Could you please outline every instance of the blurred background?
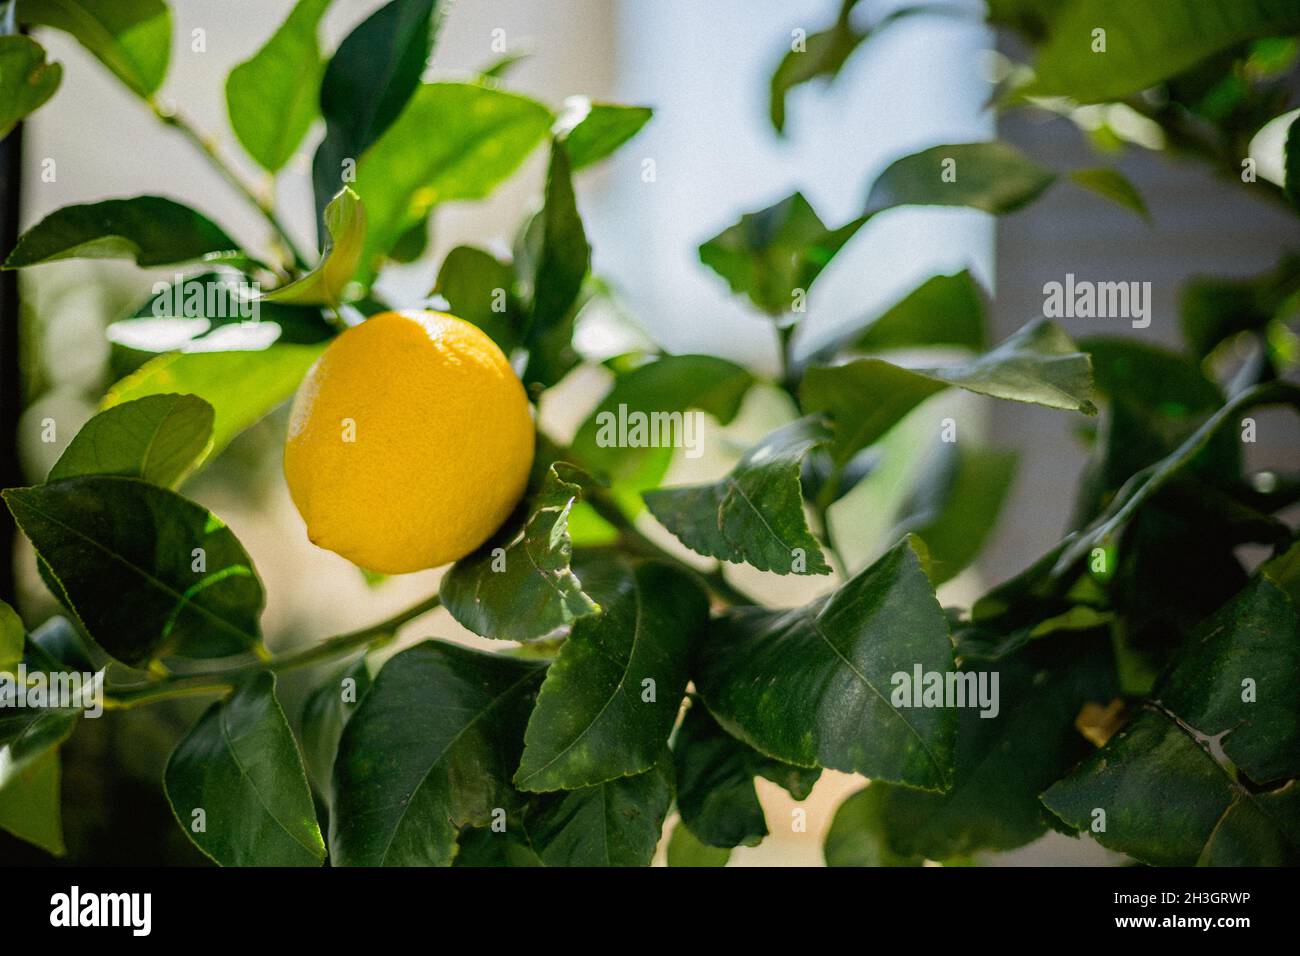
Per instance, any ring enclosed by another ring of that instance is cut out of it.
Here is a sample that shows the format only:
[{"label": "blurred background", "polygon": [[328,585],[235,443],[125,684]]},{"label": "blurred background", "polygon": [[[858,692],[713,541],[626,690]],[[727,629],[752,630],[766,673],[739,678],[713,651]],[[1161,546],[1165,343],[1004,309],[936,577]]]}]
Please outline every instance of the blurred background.
[{"label": "blurred background", "polygon": [[[547,0],[461,0],[450,9],[429,76],[469,75],[498,58],[494,38],[527,55],[506,84],[558,107],[570,95],[653,106],[656,118],[612,160],[581,174],[577,187],[598,274],[617,292],[618,316],[598,317],[580,329],[590,349],[615,351],[628,336],[644,335],[671,352],[706,352],[775,371],[777,350],[772,328],[699,264],[695,247],[740,217],[801,189],[828,223],[855,216],[872,180],[892,159],[931,145],[1005,137],[1057,169],[1088,165],[1083,134],[1069,121],[1016,118],[996,131],[989,101],[993,38],[974,18],[907,18],[870,42],[870,54],[851,58],[836,83],[799,85],[789,96],[786,137],[777,137],[768,119],[769,79],[797,28],[813,34],[835,18],[838,0]],[[1244,192],[1135,148],[1119,163],[1148,199],[1154,226],[1068,185],[1001,223],[975,211],[901,209],[881,215],[838,256],[820,281],[798,341],[801,352],[880,312],[926,278],[968,267],[993,295],[992,338],[999,340],[1042,312],[1042,286],[1065,277],[1153,282],[1155,342],[1176,339],[1175,289],[1191,273],[1250,274],[1274,261],[1278,231],[1296,229],[1288,217],[1252,205]],[[193,204],[234,234],[260,236],[265,224],[177,135],[165,129],[69,37],[51,32],[41,39],[65,71],[57,97],[26,124],[21,218],[24,229],[62,205],[144,193],[166,194]],[[241,437],[185,490],[225,519],[253,556],[267,588],[266,639],[275,650],[380,620],[434,589],[438,571],[369,583],[350,563],[310,545],[285,489],[278,458],[286,418],[283,409]],[[121,371],[102,329],[133,311],[172,270],[151,273],[120,263],[71,262],[25,271],[21,283],[24,407],[19,462],[29,481],[39,481]],[[169,746],[203,706],[195,703],[85,722],[65,751],[65,826],[71,859],[104,863],[201,862],[173,822],[157,785]],[[1065,525],[1085,450],[1051,410],[943,394],[925,407],[931,423],[938,403],[963,403],[963,421],[983,421],[984,441],[1021,452],[1021,468],[984,558],[941,592],[945,604],[966,605],[988,586],[1014,573],[1055,543]],[[293,0],[174,0],[174,49],[165,91],[252,181],[259,171],[241,152],[226,123],[223,84],[229,69],[255,52],[287,15]],[[521,219],[539,201],[545,158],[542,150],[487,202],[440,208],[425,256],[386,275],[382,291],[389,302],[416,306],[426,297],[444,254],[459,243],[508,245]],[[834,807],[861,781],[828,772],[805,803],[807,831],[793,830],[790,796],[760,778],[772,835],[760,848],[736,850],[731,864],[817,865]],[[873,475],[838,505],[833,519],[854,565],[880,551],[894,505],[910,490],[923,455],[910,467]],[[716,476],[727,454],[792,413],[776,391],[755,390],[739,418],[701,460],[675,462],[671,483]],[[542,416],[557,437],[566,438],[606,387],[604,372],[583,369],[546,395]],[[320,133],[314,133],[279,184],[278,212],[303,247],[314,245],[309,161]],[[1089,842],[1053,835],[993,862],[1103,864],[1115,858]],[[737,579],[776,604],[800,604],[827,587],[826,581],[752,574]],[[20,604],[30,625],[55,612],[25,544],[20,559]],[[326,50],[380,4],[379,0],[335,0],[325,21]],[[406,629],[405,640],[435,636],[476,641],[441,611]],[[1063,321],[1074,335],[1129,333],[1127,319]],[[47,859],[0,835],[0,861]],[[873,21],[903,3],[867,2],[857,11]],[[891,442],[919,444],[922,437],[905,422]],[[41,443],[40,422],[57,421],[59,442]],[[191,35],[206,30],[206,51],[192,52]],[[286,710],[303,690],[286,679]],[[52,158],[58,176],[46,182],[39,173]],[[655,161],[654,182],[641,177],[645,160]]]}]

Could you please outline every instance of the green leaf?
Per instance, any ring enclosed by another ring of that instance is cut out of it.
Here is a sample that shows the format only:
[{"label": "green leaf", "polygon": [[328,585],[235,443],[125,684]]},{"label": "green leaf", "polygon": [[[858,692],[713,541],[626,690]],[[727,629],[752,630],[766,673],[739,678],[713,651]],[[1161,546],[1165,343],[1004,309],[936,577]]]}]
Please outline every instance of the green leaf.
[{"label": "green leaf", "polygon": [[1055,174],[1033,162],[1012,146],[1001,142],[979,142],[936,146],[904,157],[891,164],[874,183],[868,196],[865,214],[869,216],[895,207],[914,205],[966,206],[999,215],[1012,212],[1032,202],[1054,182]]},{"label": "green leaf", "polygon": [[754,305],[771,316],[782,316],[792,311],[797,290],[807,292],[821,272],[861,225],[863,220],[856,220],[836,229],[828,228],[801,193],[797,192],[760,212],[743,215],[739,221],[699,247],[699,260],[724,278],[734,293],[747,296]]},{"label": "green leaf", "polygon": [[651,513],[686,546],[701,554],[778,573],[824,574],[831,573],[818,543],[807,526],[800,483],[801,464],[808,451],[828,441],[829,433],[815,419],[800,419],[769,434],[743,457],[727,475],[715,483],[648,491],[642,495]]},{"label": "green leaf", "polygon": [[176,487],[207,451],[213,430],[214,412],[208,403],[193,395],[159,394],[117,405],[94,416],[76,435],[50,471],[47,481],[52,482],[85,475],[114,475],[140,478],[162,487]]},{"label": "green leaf", "polygon": [[18,0],[17,11],[19,21],[32,26],[48,26],[68,32],[134,92],[147,99],[159,89],[167,72],[172,40],[170,9],[163,0]]},{"label": "green leaf", "polygon": [[292,396],[307,371],[326,346],[321,343],[312,345],[274,345],[262,351],[172,353],[158,356],[110,388],[101,407],[109,408],[150,395],[180,392],[193,394],[209,403],[215,409],[210,460],[235,437]]},{"label": "green leaf", "polygon": [[1295,542],[1286,550],[1267,561],[1259,567],[1259,573],[1289,597],[1296,606],[1300,607],[1300,542]]},{"label": "green leaf", "polygon": [[591,251],[576,204],[568,155],[563,143],[555,142],[552,147],[543,208],[539,216],[541,235],[540,253],[532,284],[532,304],[529,316],[526,343],[529,350],[528,364],[523,377],[526,385],[538,383],[547,388],[559,381],[580,359],[572,346],[575,309],[590,265]]},{"label": "green leaf", "polygon": [[820,769],[808,769],[781,762],[764,755],[725,731],[698,700],[693,699],[674,741],[674,754],[677,784],[677,802],[683,823],[702,844],[712,847],[732,848],[739,845],[756,846],[769,833],[754,783],[755,776],[762,776],[786,788],[796,800],[806,799],[820,775]]},{"label": "green leaf", "polygon": [[456,855],[452,865],[458,867],[540,867],[544,865],[528,841],[521,822],[515,829],[495,830],[489,827],[463,829],[458,839]]},{"label": "green leaf", "polygon": [[204,854],[223,866],[319,866],[324,860],[325,850],[301,756],[275,692],[275,674],[265,670],[239,687],[228,699],[212,705],[173,750],[164,773],[165,793],[180,826]]},{"label": "green leaf", "polygon": [[827,833],[824,845],[824,853],[827,865],[831,867],[878,867],[919,866],[925,861],[922,857],[915,855],[907,856],[897,853],[890,847],[884,812],[885,797],[894,789],[884,783],[873,783],[847,797],[838,808]]},{"label": "green leaf", "polygon": [[22,660],[26,636],[26,632],[22,620],[10,605],[0,599],[0,673],[14,672],[18,663]]},{"label": "green leaf", "polygon": [[445,8],[438,0],[392,0],[372,14],[345,37],[327,65],[320,86],[320,108],[326,123],[326,133],[313,161],[313,183],[318,217],[323,215],[326,204],[351,179],[345,178],[345,162],[356,162],[400,114],[419,85],[437,36]]},{"label": "green leaf", "polygon": [[[1159,692],[1159,703],[1204,738],[1220,738],[1223,752],[1236,768],[1257,783],[1265,785],[1300,775],[1300,714],[1293,689],[1300,684],[1300,617],[1293,601],[1266,576],[1255,578],[1245,589],[1201,626],[1195,638],[1185,646]],[[1253,701],[1244,701],[1248,686],[1255,694]]]},{"label": "green leaf", "polygon": [[4,263],[5,270],[72,258],[111,259],[132,259],[143,268],[202,259],[213,260],[239,255],[237,243],[206,217],[185,205],[158,196],[140,196],[132,198],[66,206],[52,213],[24,233]]},{"label": "green leaf", "polygon": [[1151,219],[1150,212],[1141,194],[1131,182],[1118,170],[1108,167],[1073,170],[1068,177],[1075,183],[1133,212],[1150,225]]},{"label": "green leaf", "polygon": [[658,761],[674,724],[686,686],[690,643],[707,619],[709,602],[697,583],[685,573],[665,564],[650,561],[634,568],[623,560],[604,560],[583,570],[586,588],[600,602],[601,614],[577,622],[548,672],[527,727],[524,752],[513,782],[523,791],[546,791],[580,788],[647,771]]},{"label": "green leaf", "polygon": [[77,709],[57,707],[31,707],[15,708],[8,707],[0,709],[0,794],[12,785],[24,783],[23,777],[44,758],[57,752],[57,748],[71,735],[81,712]]},{"label": "green leaf", "polygon": [[879,439],[922,401],[951,386],[992,397],[1093,414],[1097,411],[1091,399],[1092,380],[1089,360],[1058,327],[1044,320],[1036,320],[990,351],[968,361],[940,368],[906,368],[871,357],[836,366],[814,366],[807,371],[801,387],[801,401],[806,411],[828,413],[835,421],[833,452],[837,462],[844,463]]},{"label": "green leaf", "polygon": [[731,849],[710,846],[699,841],[684,823],[679,822],[673,829],[667,849],[667,866],[672,867],[724,867],[731,854]]},{"label": "green leaf", "polygon": [[574,173],[607,157],[638,133],[654,114],[651,108],[591,102],[580,97],[578,102],[565,111],[575,118],[570,120],[573,124],[562,139]]},{"label": "green leaf", "polygon": [[168,490],[134,478],[89,475],[40,486],[5,490],[2,495],[15,519],[55,577],[63,598],[92,638],[117,659],[132,666],[160,656],[222,657],[260,647],[259,617],[264,601],[263,589],[247,553],[223,523],[204,508]]},{"label": "green leaf", "polygon": [[1198,359],[1206,357],[1223,341],[1241,332],[1262,331],[1277,317],[1285,318],[1288,305],[1300,291],[1300,258],[1286,255],[1275,267],[1264,273],[1244,279],[1225,279],[1209,276],[1195,277],[1180,290],[1180,323],[1184,337]]},{"label": "green leaf", "polygon": [[[1063,8],[1050,25],[1050,37],[1040,50],[1035,66],[1036,80],[1024,91],[1027,96],[1068,96],[1083,104],[1121,99],[1179,74],[1214,54],[1255,38],[1289,35],[1300,30],[1300,10],[1291,4],[1260,0],[1167,0],[1157,13],[1123,0],[1079,0]],[[1093,52],[1098,30],[1105,30],[1105,52]]]},{"label": "green leaf", "polygon": [[526,318],[522,308],[512,291],[514,280],[511,264],[499,260],[488,251],[468,246],[457,246],[448,253],[440,269],[432,294],[446,298],[451,313],[479,327],[508,355],[519,345]]},{"label": "green leaf", "polygon": [[569,514],[581,495],[580,473],[562,462],[551,466],[538,493],[529,500],[530,516],[516,540],[517,526],[509,522],[479,550],[455,563],[444,577],[440,589],[444,606],[460,624],[478,635],[505,640],[527,640],[540,637],[599,610],[570,567],[572,547],[568,531]]},{"label": "green leaf", "polygon": [[[833,81],[849,57],[868,36],[869,31],[860,31],[852,23],[849,17],[856,0],[848,0],[841,4],[839,16],[830,28],[807,36],[802,49],[791,49],[782,59],[771,77],[769,113],[772,124],[779,134],[784,132],[786,115],[786,97],[793,87],[820,78]],[[891,20],[911,12],[906,8],[887,18]]]},{"label": "green leaf", "polygon": [[37,42],[24,35],[0,36],[0,140],[9,134],[15,125],[50,99],[58,88],[62,74],[61,64],[46,61],[46,51]]},{"label": "green leaf", "polygon": [[[570,446],[571,453],[587,469],[615,481],[633,481],[639,476],[645,476],[635,487],[647,488],[656,486],[663,474],[657,469],[647,469],[653,461],[663,461],[659,453],[665,437],[672,438],[671,427],[682,442],[686,440],[684,413],[694,409],[705,411],[725,426],[733,421],[747,392],[754,383],[753,375],[740,365],[710,355],[665,355],[619,375],[610,391],[580,426]],[[650,428],[642,443],[633,444],[633,413],[651,425],[660,420],[671,428],[667,437],[662,429]],[[620,436],[619,421],[628,422],[627,435]]]},{"label": "green leaf", "polygon": [[875,808],[890,850],[903,857],[942,860],[982,851],[1005,851],[1024,845],[1041,836],[1048,828],[1038,796],[1092,749],[1073,724],[1084,702],[1108,703],[1119,692],[1109,655],[1109,636],[1104,629],[1076,634],[1057,634],[1031,644],[1025,652],[993,662],[976,658],[965,660],[962,670],[973,675],[998,673],[998,714],[986,718],[979,707],[963,707],[958,719],[956,762],[952,791],[937,795],[873,781],[872,789],[879,788]]},{"label": "green leaf", "polygon": [[925,542],[929,558],[927,569],[935,586],[949,580],[974,561],[996,523],[1014,478],[1018,453],[970,447],[957,443],[940,442],[937,452],[898,514],[890,538],[895,539],[911,532]]},{"label": "green leaf", "polygon": [[751,607],[731,609],[715,620],[700,650],[693,681],[709,709],[727,731],[769,756],[803,767],[821,766],[931,790],[947,790],[952,780],[956,715],[951,708],[902,707],[892,704],[896,675],[911,676],[915,670],[945,674],[953,669],[947,622],[910,540],[905,540],[831,594],[797,610],[777,611]]},{"label": "green leaf", "polygon": [[60,772],[60,758],[57,750],[52,749],[45,752],[0,787],[0,828],[57,856],[66,854],[62,828]]},{"label": "green leaf", "polygon": [[644,773],[612,780],[602,784],[543,797],[526,810],[524,824],[530,843],[546,866],[647,866],[652,860],[672,798],[671,762],[665,756],[653,768]]},{"label": "green leaf", "polygon": [[839,346],[867,352],[934,346],[963,348],[978,352],[987,346],[986,315],[983,293],[968,269],[955,274],[934,276]]},{"label": "green leaf", "polygon": [[[517,168],[548,131],[553,116],[535,100],[467,82],[421,84],[400,115],[359,159],[355,187],[366,208],[369,224],[362,264],[363,276],[372,275],[382,254],[436,205],[450,201],[482,199]],[[429,138],[428,130],[439,130],[438,136]]]},{"label": "green leaf", "polygon": [[330,834],[331,860],[336,865],[449,865],[456,851],[456,839],[461,826],[486,826],[494,809],[511,807],[517,799],[508,782],[521,754],[523,732],[546,666],[513,658],[480,653],[449,644],[429,640],[389,659],[343,731],[334,770],[335,801]]},{"label": "green leaf", "polygon": [[1074,537],[1057,560],[1053,573],[1058,576],[1066,574],[1097,546],[1106,543],[1133,518],[1135,514],[1163,488],[1181,474],[1224,431],[1238,426],[1239,416],[1243,411],[1259,406],[1286,404],[1300,410],[1300,387],[1286,381],[1273,381],[1256,387],[1235,396],[1208,419],[1171,454],[1137,475],[1127,484],[1104,511]]},{"label": "green leaf", "polygon": [[[1272,813],[1276,805],[1236,784],[1201,746],[1172,720],[1157,711],[1146,711],[1112,738],[1107,746],[1043,794],[1043,803],[1073,829],[1087,831],[1103,845],[1151,865],[1191,866],[1203,858],[1211,862],[1216,854],[1216,835],[1222,822],[1226,822],[1232,855],[1240,855],[1243,830],[1252,830],[1251,862],[1274,862],[1295,865],[1300,858],[1300,835],[1296,830],[1294,805],[1286,818]],[[1097,810],[1105,811],[1105,831],[1092,830]]]},{"label": "green leaf", "polygon": [[[1297,863],[1300,859],[1300,809],[1294,798],[1295,780],[1275,786],[1300,770],[1300,725],[1293,692],[1300,675],[1300,618],[1293,602],[1266,577],[1258,577],[1202,626],[1186,645],[1153,695],[1155,702],[1072,774],[1043,793],[1043,803],[1072,828],[1092,830],[1097,808],[1106,811],[1105,830],[1092,832],[1100,843],[1154,865],[1190,865],[1194,863]],[[1161,793],[1161,800],[1149,800],[1149,793]]]},{"label": "green leaf", "polygon": [[371,679],[364,654],[336,673],[309,694],[304,701],[300,724],[305,762],[311,781],[328,802],[333,803],[332,772],[340,737],[349,718],[370,687]]},{"label": "green leaf", "polygon": [[319,86],[324,67],[317,39],[318,26],[331,0],[299,0],[281,26],[253,57],[235,66],[227,77],[225,90],[228,113],[232,128],[245,149],[268,172],[275,173],[290,159],[319,113]]},{"label": "green leaf", "polygon": [[321,305],[336,307],[344,300],[344,294],[356,273],[361,258],[366,231],[366,211],[356,193],[346,186],[328,204],[323,215],[328,237],[319,264],[301,278],[264,295],[262,300],[303,305]]}]

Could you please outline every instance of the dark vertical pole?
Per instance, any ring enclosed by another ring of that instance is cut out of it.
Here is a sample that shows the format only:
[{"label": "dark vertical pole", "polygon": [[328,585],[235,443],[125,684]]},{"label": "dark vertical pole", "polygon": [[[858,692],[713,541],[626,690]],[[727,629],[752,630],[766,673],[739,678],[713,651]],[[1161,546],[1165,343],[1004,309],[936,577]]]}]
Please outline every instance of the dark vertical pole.
[{"label": "dark vertical pole", "polygon": [[[21,406],[19,347],[19,311],[17,274],[12,271],[0,271],[0,489],[23,484],[18,459],[18,424]],[[19,226],[19,208],[21,183],[22,127],[21,122],[0,143],[0,261],[6,258],[17,242]],[[16,527],[7,508],[0,507],[0,599],[12,603],[14,599],[14,550]]]}]

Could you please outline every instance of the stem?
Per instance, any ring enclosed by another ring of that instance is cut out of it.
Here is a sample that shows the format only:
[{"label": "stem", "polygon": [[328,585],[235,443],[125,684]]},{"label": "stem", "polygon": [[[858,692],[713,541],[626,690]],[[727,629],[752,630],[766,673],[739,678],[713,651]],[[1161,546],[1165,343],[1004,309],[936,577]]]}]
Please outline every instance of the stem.
[{"label": "stem", "polygon": [[107,689],[105,705],[109,708],[124,709],[171,698],[227,692],[246,676],[263,671],[283,672],[333,660],[363,647],[370,648],[391,639],[400,627],[438,607],[441,599],[435,594],[386,620],[359,630],[336,636],[314,645],[248,664],[160,679],[139,684]]},{"label": "stem", "polygon": [[257,194],[221,157],[212,138],[204,135],[188,120],[177,112],[165,109],[154,100],[150,100],[150,106],[159,120],[180,133],[205,156],[211,166],[251,205],[259,211],[272,228],[278,241],[292,259],[294,264],[299,270],[306,271],[309,266],[275,211],[273,202]]}]

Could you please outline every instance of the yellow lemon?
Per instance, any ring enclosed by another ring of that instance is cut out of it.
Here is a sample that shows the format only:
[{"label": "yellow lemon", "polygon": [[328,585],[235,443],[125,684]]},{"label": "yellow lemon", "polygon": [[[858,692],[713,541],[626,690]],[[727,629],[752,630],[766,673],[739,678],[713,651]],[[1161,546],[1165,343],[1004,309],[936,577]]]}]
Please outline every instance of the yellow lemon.
[{"label": "yellow lemon", "polygon": [[284,458],[286,481],[312,541],[367,569],[383,573],[404,573],[438,566],[459,559],[479,546],[502,524],[523,495],[534,453],[534,425],[525,391],[500,349],[478,328],[453,316],[427,310],[381,313],[342,333],[330,344],[302,382],[294,402]]}]

